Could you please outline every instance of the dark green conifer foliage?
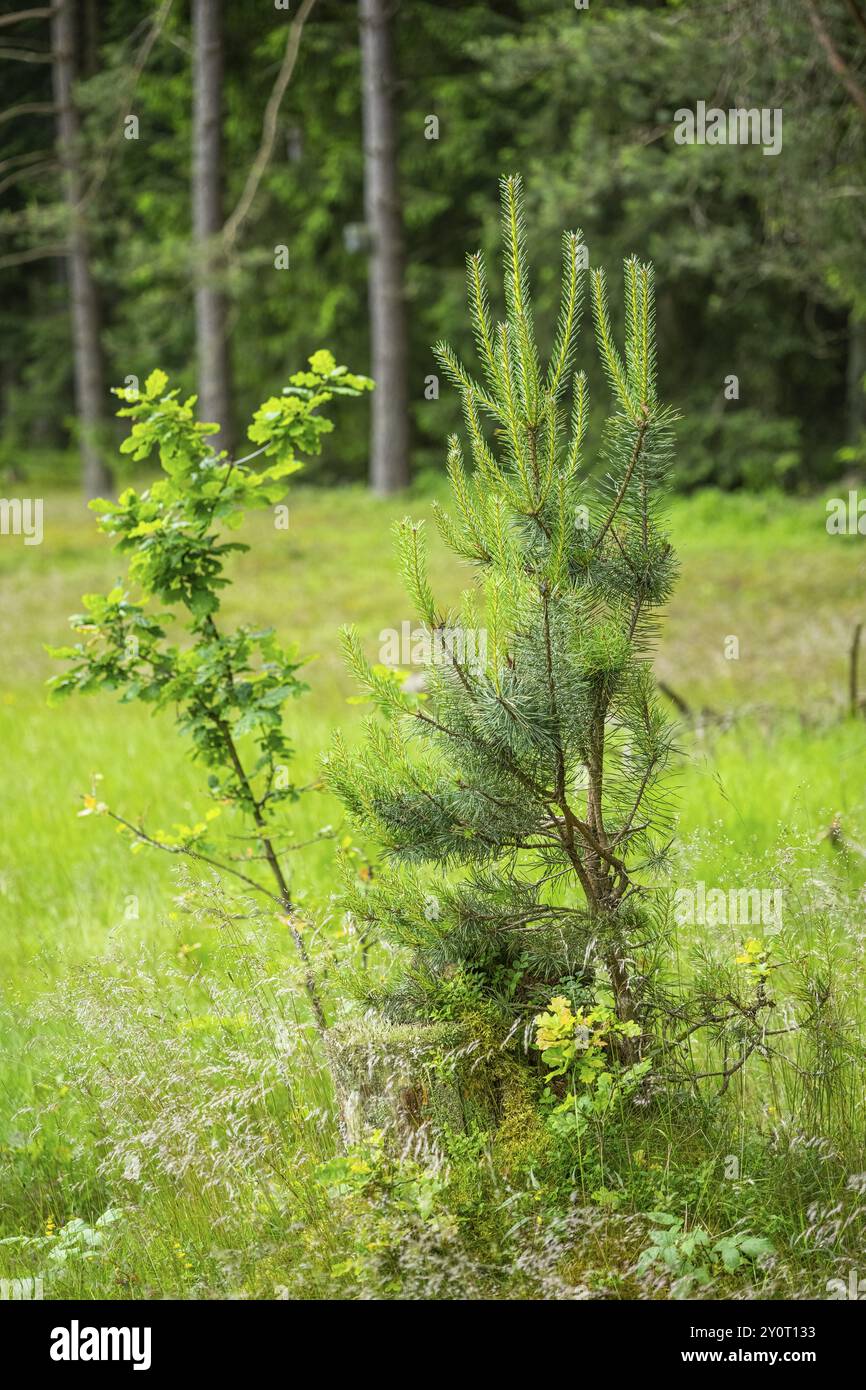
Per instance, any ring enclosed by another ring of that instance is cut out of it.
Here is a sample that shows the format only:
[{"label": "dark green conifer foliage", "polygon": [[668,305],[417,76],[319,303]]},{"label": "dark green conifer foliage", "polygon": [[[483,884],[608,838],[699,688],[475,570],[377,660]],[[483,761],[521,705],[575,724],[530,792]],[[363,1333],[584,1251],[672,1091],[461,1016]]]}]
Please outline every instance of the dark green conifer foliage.
[{"label": "dark green conifer foliage", "polygon": [[647,950],[654,933],[644,888],[664,853],[668,826],[662,782],[672,754],[671,732],[657,702],[649,656],[656,615],[671,591],[676,562],[659,520],[672,455],[672,411],[659,403],[656,388],[652,266],[626,260],[624,350],[614,342],[603,270],[589,272],[597,343],[615,403],[602,442],[603,482],[591,481],[581,453],[587,425],[587,377],[573,368],[583,297],[582,240],[578,231],[563,236],[562,304],[550,361],[542,367],[534,334],[520,180],[502,180],[505,321],[493,322],[482,256],[468,256],[469,305],[482,375],[476,379],[443,342],[436,356],[461,395],[473,470],[467,472],[460,438],[449,440],[448,467],[454,505],[435,514],[446,544],[478,577],[458,613],[442,610],[428,585],[422,527],[407,519],[396,527],[406,586],[432,642],[425,696],[404,692],[399,679],[366,661],[356,632],[344,633],[349,663],[385,717],[370,720],[364,748],[349,751],[338,737],[326,762],[326,778],[360,827],[384,846],[385,868],[369,887],[349,889],[352,911],[407,952],[399,983],[375,1001],[393,1015],[424,1018],[456,977],[518,1015],[555,981],[606,975],[620,1019],[639,1017]]}]

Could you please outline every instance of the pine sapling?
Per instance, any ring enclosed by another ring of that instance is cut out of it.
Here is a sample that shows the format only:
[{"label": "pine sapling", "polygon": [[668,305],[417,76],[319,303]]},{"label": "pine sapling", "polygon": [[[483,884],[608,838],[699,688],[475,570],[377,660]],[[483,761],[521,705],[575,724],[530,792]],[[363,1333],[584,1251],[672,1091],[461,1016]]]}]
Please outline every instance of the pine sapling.
[{"label": "pine sapling", "polygon": [[460,395],[472,470],[467,469],[460,437],[448,440],[451,507],[434,511],[444,543],[474,572],[476,582],[455,612],[439,606],[428,583],[423,526],[407,519],[396,527],[405,584],[430,641],[424,694],[408,693],[399,674],[368,663],[357,632],[344,633],[348,661],[377,708],[360,752],[337,738],[326,762],[326,778],[361,829],[381,843],[386,865],[371,886],[348,888],[353,914],[403,950],[400,977],[368,997],[392,1017],[420,1020],[434,1016],[457,986],[494,1004],[507,1019],[526,1021],[557,984],[606,991],[619,1022],[617,1048],[623,1060],[634,1055],[653,920],[646,891],[665,850],[668,827],[663,781],[672,753],[671,732],[657,702],[650,657],[656,615],[671,591],[676,564],[659,519],[672,455],[672,413],[657,396],[652,266],[626,260],[624,347],[617,347],[602,269],[589,274],[597,344],[615,404],[600,443],[603,478],[582,459],[588,420],[587,377],[573,370],[584,286],[582,234],[564,234],[561,307],[550,360],[542,367],[534,331],[520,180],[501,182],[505,317],[494,322],[481,255],[468,256],[468,305],[482,374],[474,376],[445,342],[436,347],[438,360]]}]

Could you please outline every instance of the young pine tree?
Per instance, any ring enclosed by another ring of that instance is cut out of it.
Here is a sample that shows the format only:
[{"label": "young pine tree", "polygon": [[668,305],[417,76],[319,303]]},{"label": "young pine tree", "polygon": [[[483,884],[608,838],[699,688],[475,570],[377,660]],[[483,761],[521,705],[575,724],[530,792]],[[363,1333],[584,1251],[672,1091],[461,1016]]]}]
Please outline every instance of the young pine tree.
[{"label": "young pine tree", "polygon": [[[137,701],[157,711],[168,707],[208,771],[209,810],[193,825],[178,824],[172,834],[127,819],[90,794],[80,814],[107,814],[129,837],[133,850],[151,847],[215,866],[276,902],[288,925],[301,960],[306,990],[317,1027],[325,1033],[325,1015],[285,869],[286,809],[304,790],[288,777],[293,749],[284,725],[285,703],[307,689],[297,674],[303,659],[279,643],[272,629],[228,628],[221,614],[221,594],[230,581],[225,572],[226,558],[249,547],[225,535],[235,533],[248,510],[278,507],[286,492],[287,478],[302,467],[300,454],[316,455],[333,424],[320,410],[336,396],[358,396],[373,383],[338,366],[327,350],[311,356],[308,369],[294,374],[281,396],[268,399],[255,414],[247,434],[258,449],[236,460],[213,448],[209,439],[220,426],[195,419],[195,396],[182,401],[162,371],[153,371],[142,388],[120,388],[115,393],[127,404],[117,413],[132,420],[131,434],[120,448],[138,461],[157,454],[162,475],[140,492],[128,487],[116,501],[91,501],[101,532],[115,538],[115,549],[128,559],[128,587],[121,581],[106,595],[85,595],[85,612],[70,619],[79,641],[49,651],[69,667],[50,682],[54,698],[104,690],[120,691],[123,702]],[[231,833],[220,833],[222,809],[238,814]],[[186,642],[171,640],[179,625],[188,633]]]},{"label": "young pine tree", "polygon": [[658,707],[649,659],[654,619],[672,589],[676,564],[658,518],[672,455],[672,411],[659,403],[656,387],[652,267],[629,258],[625,264],[625,335],[623,352],[615,344],[602,269],[590,274],[597,344],[615,403],[601,445],[602,470],[588,470],[582,455],[588,415],[587,376],[572,371],[583,293],[581,233],[564,234],[562,302],[550,361],[542,367],[534,334],[520,180],[502,180],[505,320],[493,322],[482,256],[468,256],[469,306],[482,376],[472,375],[445,343],[436,348],[438,360],[460,394],[473,470],[468,473],[459,437],[449,440],[448,469],[453,499],[450,510],[436,509],[436,522],[447,545],[477,576],[458,613],[439,606],[428,584],[422,526],[407,519],[396,527],[406,586],[430,641],[425,695],[404,692],[400,676],[366,662],[356,632],[344,633],[349,663],[385,718],[370,720],[364,749],[349,752],[338,737],[326,762],[326,778],[362,830],[384,846],[385,870],[367,887],[348,890],[354,915],[405,949],[400,977],[372,1000],[395,1020],[428,1019],[457,977],[500,1006],[507,1019],[525,1016],[558,985],[604,990],[625,1028],[619,1041],[623,1059],[633,1055],[653,923],[643,886],[664,853],[667,824],[661,782],[672,753],[671,732]]}]

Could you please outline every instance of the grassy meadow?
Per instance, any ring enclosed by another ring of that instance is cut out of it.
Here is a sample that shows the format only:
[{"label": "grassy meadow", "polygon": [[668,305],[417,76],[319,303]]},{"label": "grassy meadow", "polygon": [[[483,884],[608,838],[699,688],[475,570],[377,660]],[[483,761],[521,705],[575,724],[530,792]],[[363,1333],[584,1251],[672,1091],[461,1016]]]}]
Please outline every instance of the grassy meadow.
[{"label": "grassy meadow", "polygon": [[[848,651],[854,624],[863,616],[864,560],[859,538],[827,536],[823,500],[702,493],[673,503],[670,526],[682,573],[661,631],[655,671],[691,710],[681,729],[671,884],[783,886],[787,907],[779,970],[793,999],[824,979],[837,1011],[820,1038],[779,1037],[785,1062],[757,1056],[739,1071],[725,1094],[668,1100],[635,1132],[613,1133],[606,1152],[580,1153],[566,1177],[540,1174],[496,1201],[467,1177],[473,1154],[452,1155],[458,1179],[413,1170],[406,1197],[394,1198],[383,1156],[375,1190],[331,1190],[320,1174],[338,1149],[329,1085],[299,1001],[291,939],[277,917],[187,871],[178,859],[147,849],[135,855],[107,818],[77,814],[96,773],[100,798],[149,830],[202,816],[204,779],[169,717],[101,697],[48,707],[44,683],[55,667],[42,648],[66,641],[66,620],[85,592],[106,590],[118,579],[118,563],[75,494],[54,490],[45,497],[45,543],[28,548],[10,536],[0,544],[0,731],[6,791],[0,802],[0,977],[0,1237],[0,1274],[45,1276],[49,1297],[462,1297],[699,1296],[686,1256],[641,1263],[654,1210],[716,1240],[744,1229],[773,1243],[771,1259],[713,1264],[713,1296],[824,1298],[828,1278],[847,1278],[862,1225],[856,1176],[864,1171],[863,1031],[866,834],[866,722],[847,716]],[[429,517],[432,493],[386,502],[352,488],[294,491],[287,532],[263,513],[247,520],[225,605],[229,618],[270,626],[310,657],[307,694],[287,709],[302,780],[312,781],[335,726],[352,736],[369,712],[357,705],[338,650],[338,626],[352,621],[375,660],[381,631],[413,618],[399,580],[389,526],[406,511]],[[315,790],[291,809],[294,895],[304,910],[331,1011],[341,1008],[340,972],[354,951],[339,904],[334,845],[351,836],[335,801]],[[731,963],[744,938],[738,926],[682,928],[672,971],[690,973],[707,953]],[[436,594],[456,600],[467,579],[431,530],[431,576]],[[474,1253],[463,1237],[505,1203],[509,1217],[488,1234],[496,1255]],[[449,1181],[448,1216],[425,1217]],[[358,867],[375,866],[375,846],[356,844]],[[547,1196],[566,1187],[574,1198],[565,1208]],[[729,638],[739,640],[739,659],[725,657]]]}]

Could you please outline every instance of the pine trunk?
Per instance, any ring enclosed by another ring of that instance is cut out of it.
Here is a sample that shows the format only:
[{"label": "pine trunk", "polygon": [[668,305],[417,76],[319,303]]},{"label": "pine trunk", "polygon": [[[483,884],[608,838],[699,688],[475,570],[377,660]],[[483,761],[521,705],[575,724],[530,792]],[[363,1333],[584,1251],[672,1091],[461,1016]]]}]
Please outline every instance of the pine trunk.
[{"label": "pine trunk", "polygon": [[409,408],[407,366],[408,338],[405,296],[405,261],[402,206],[399,188],[395,99],[396,72],[390,21],[391,8],[386,0],[359,0],[363,96],[365,213],[371,240],[369,271],[369,302],[371,345],[371,372],[376,384],[371,406],[370,483],[375,494],[388,495],[406,486],[409,480]]},{"label": "pine trunk", "polygon": [[67,259],[72,333],[75,393],[83,487],[87,498],[103,495],[112,488],[112,477],[103,457],[105,389],[100,336],[99,294],[91,269],[90,249],[83,203],[84,190],[80,156],[80,122],[74,103],[74,85],[77,76],[76,53],[76,0],[63,0],[51,18],[51,51],[58,152],[63,173],[64,193],[68,216],[68,246]]},{"label": "pine trunk", "polygon": [[199,407],[201,419],[221,424],[220,433],[211,437],[215,448],[232,448],[231,371],[227,334],[227,297],[221,281],[224,270],[219,239],[223,224],[222,187],[222,95],[223,55],[221,0],[193,0],[194,92],[193,131],[193,219],[196,290],[195,305]]},{"label": "pine trunk", "polygon": [[849,443],[857,444],[866,426],[866,385],[863,380],[866,375],[866,319],[860,318],[852,308],[849,315],[848,334],[847,390],[847,436]]}]

